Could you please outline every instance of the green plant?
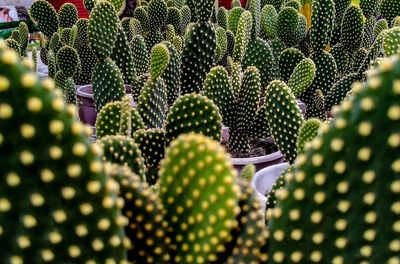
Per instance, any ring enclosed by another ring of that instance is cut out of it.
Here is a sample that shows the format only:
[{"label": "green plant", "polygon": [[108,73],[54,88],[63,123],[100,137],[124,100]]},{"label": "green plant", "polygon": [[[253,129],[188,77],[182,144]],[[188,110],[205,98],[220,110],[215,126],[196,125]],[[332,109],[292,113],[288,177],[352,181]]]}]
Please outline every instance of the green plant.
[{"label": "green plant", "polygon": [[229,11],[228,20],[228,29],[231,30],[236,36],[236,33],[238,26],[240,18],[245,9],[239,6],[235,7],[234,7]]},{"label": "green plant", "polygon": [[278,14],[274,6],[270,5],[266,5],[262,8],[261,13],[261,26],[266,35],[270,38],[273,39],[277,36],[277,28]]},{"label": "green plant", "polygon": [[278,15],[277,24],[277,37],[281,39],[285,44],[286,46],[291,47],[296,45],[300,41],[297,37],[297,30],[299,23],[299,14],[297,10],[296,10],[292,7],[287,6],[282,8]]},{"label": "green plant", "polygon": [[395,0],[382,0],[380,4],[380,14],[388,21],[393,21],[396,17],[400,15],[400,6],[399,6],[397,1]]},{"label": "green plant", "polygon": [[6,43],[7,47],[13,50],[19,54],[20,54],[20,47],[18,43],[15,39],[11,38],[10,38],[6,40],[5,41],[5,45]]},{"label": "green plant", "polygon": [[388,21],[386,19],[382,19],[380,20],[379,20],[375,23],[374,28],[373,34],[375,39],[376,39],[381,32],[389,28]]},{"label": "green plant", "polygon": [[280,54],[278,58],[279,60],[279,65],[280,75],[281,79],[287,83],[289,80],[295,68],[305,57],[301,51],[296,48],[288,48],[283,51]]},{"label": "green plant", "polygon": [[398,248],[399,224],[398,220],[399,188],[399,128],[396,124],[399,120],[398,108],[399,94],[400,62],[397,56],[380,62],[379,66],[370,73],[365,84],[354,84],[352,97],[337,111],[335,120],[321,129],[322,133],[314,139],[309,150],[298,158],[293,168],[293,172],[286,177],[288,185],[278,196],[280,201],[271,214],[272,218],[269,222],[270,232],[269,258],[275,263],[315,262],[328,263],[349,263],[353,261],[376,263],[395,263],[399,261]]},{"label": "green plant", "polygon": [[325,99],[325,110],[327,111],[331,111],[333,107],[333,106],[341,104],[351,90],[352,84],[357,81],[362,81],[362,76],[361,76],[357,73],[350,73],[342,78],[333,85],[330,91],[326,94]]},{"label": "green plant", "polygon": [[180,72],[181,66],[181,59],[177,50],[174,45],[167,41],[161,43],[167,47],[169,54],[169,60],[168,64],[162,74],[161,77],[165,82],[167,94],[167,103],[170,107],[180,95],[180,88],[181,70]]},{"label": "green plant", "polygon": [[311,143],[314,138],[318,135],[318,132],[322,124],[322,123],[319,119],[311,118],[304,122],[300,128],[298,135],[297,141],[296,146],[297,144],[297,149],[298,155],[303,154],[306,150],[307,149],[306,145]]},{"label": "green plant", "polygon": [[345,11],[342,22],[341,29],[341,42],[343,46],[349,50],[355,51],[359,49],[361,46],[364,28],[363,25],[363,15],[362,11],[360,7],[355,5],[349,5]]},{"label": "green plant", "polygon": [[40,0],[34,2],[31,7],[30,11],[30,15],[32,19],[43,34],[49,39],[50,39],[55,32],[57,32],[59,25],[59,20],[57,12],[54,8],[48,1],[44,0]]},{"label": "green plant", "polygon": [[162,0],[150,0],[147,11],[148,13],[149,26],[149,30],[145,32],[145,38],[147,49],[151,50],[153,46],[165,40],[162,35],[161,30],[165,25],[168,14],[168,9],[166,3]]},{"label": "green plant", "polygon": [[149,55],[145,42],[144,38],[140,35],[138,34],[133,37],[131,42],[130,45],[131,51],[132,49],[134,67],[135,67],[137,75],[140,76],[145,74],[148,73],[149,69]]},{"label": "green plant", "polygon": [[218,26],[224,28],[226,30],[228,27],[228,11],[224,8],[226,7],[219,7],[217,17],[217,22]]},{"label": "green plant", "polygon": [[78,19],[78,14],[77,9],[74,4],[69,3],[65,3],[60,7],[59,14],[59,26],[62,28],[72,28],[73,25],[75,25]]},{"label": "green plant", "polygon": [[246,53],[246,52],[251,36],[253,19],[251,14],[249,11],[245,11],[241,14],[236,31],[235,39],[235,43],[233,53],[233,57],[232,57],[235,62],[242,62],[243,59]]},{"label": "green plant", "polygon": [[98,156],[98,148],[89,144],[87,136],[93,133],[76,121],[71,107],[66,106],[54,87],[54,83],[48,79],[39,84],[35,74],[20,63],[16,53],[8,49],[4,49],[5,45],[1,41],[0,48],[0,132],[1,142],[0,146],[2,175],[0,182],[0,208],[2,216],[0,220],[0,245],[2,249],[2,261],[10,263],[28,261],[35,264],[48,262],[59,263],[90,262],[102,262],[107,259],[120,263],[126,263],[126,249],[129,245],[129,240],[125,237],[123,229],[126,221],[122,215],[114,194],[105,186],[107,177]]},{"label": "green plant", "polygon": [[400,54],[400,27],[395,27],[388,30],[385,35],[384,40],[383,46],[385,55],[388,56],[394,55],[396,54]]},{"label": "green plant", "polygon": [[18,41],[20,49],[20,56],[27,57],[27,50],[29,39],[29,29],[26,23],[22,21],[22,22],[19,23],[18,32]]},{"label": "green plant", "polygon": [[311,44],[314,51],[324,50],[329,43],[334,25],[335,13],[335,3],[331,0],[316,0],[312,2],[311,28],[310,30]]},{"label": "green plant", "polygon": [[316,69],[314,62],[309,58],[304,58],[306,59],[301,60],[294,69],[293,72],[290,77],[287,84],[288,86],[291,90],[294,96],[297,97],[301,95],[305,90],[307,90],[313,81],[315,77]]}]

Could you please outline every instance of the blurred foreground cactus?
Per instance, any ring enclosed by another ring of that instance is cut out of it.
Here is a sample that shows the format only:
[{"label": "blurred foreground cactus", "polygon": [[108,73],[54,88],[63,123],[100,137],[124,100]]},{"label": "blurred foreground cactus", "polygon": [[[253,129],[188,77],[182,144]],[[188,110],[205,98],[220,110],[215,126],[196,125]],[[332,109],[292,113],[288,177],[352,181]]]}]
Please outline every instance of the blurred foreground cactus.
[{"label": "blurred foreground cactus", "polygon": [[287,187],[276,194],[280,201],[269,215],[270,234],[269,255],[270,263],[349,263],[358,262],[381,263],[399,263],[399,245],[400,227],[399,223],[400,163],[400,132],[398,124],[400,117],[400,59],[396,56],[379,61],[379,66],[368,73],[366,84],[354,83],[351,97],[343,103],[339,111],[335,113],[336,118],[329,124],[324,124],[319,134],[308,147],[304,155],[300,155],[293,167],[293,172],[286,175]]}]

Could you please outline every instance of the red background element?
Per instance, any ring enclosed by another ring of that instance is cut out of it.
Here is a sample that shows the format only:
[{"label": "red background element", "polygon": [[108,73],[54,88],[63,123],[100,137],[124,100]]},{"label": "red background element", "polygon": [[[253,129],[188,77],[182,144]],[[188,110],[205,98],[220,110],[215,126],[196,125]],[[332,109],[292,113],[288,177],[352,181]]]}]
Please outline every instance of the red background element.
[{"label": "red background element", "polygon": [[[231,8],[231,4],[232,0],[219,0],[219,4],[220,6],[224,6],[226,9],[230,9]],[[240,0],[241,2],[242,7],[245,7],[246,3],[246,0]]]},{"label": "red background element", "polygon": [[49,1],[54,7],[57,10],[57,12],[62,5],[62,4],[67,3],[71,3],[75,5],[78,11],[79,18],[87,18],[90,16],[84,7],[83,2],[82,0],[71,0],[67,1],[57,0],[49,0]]}]

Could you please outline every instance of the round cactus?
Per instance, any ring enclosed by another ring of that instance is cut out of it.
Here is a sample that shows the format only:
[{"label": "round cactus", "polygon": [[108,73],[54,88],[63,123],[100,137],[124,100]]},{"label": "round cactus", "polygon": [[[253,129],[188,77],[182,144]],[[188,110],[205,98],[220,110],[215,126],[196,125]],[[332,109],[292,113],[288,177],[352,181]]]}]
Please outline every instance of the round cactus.
[{"label": "round cactus", "polygon": [[72,28],[73,25],[75,25],[78,19],[78,14],[77,9],[74,4],[70,3],[65,3],[60,7],[59,14],[59,26],[62,28]]},{"label": "round cactus", "polygon": [[312,2],[311,28],[310,37],[311,35],[311,44],[314,51],[321,50],[325,49],[330,40],[334,24],[335,14],[335,4],[333,0],[316,0]]},{"label": "round cactus", "polygon": [[166,134],[166,140],[167,144],[179,136],[179,135],[192,132],[202,134],[216,140],[220,140],[221,130],[222,129],[221,116],[216,105],[206,97],[196,94],[188,94],[180,97],[172,106],[168,115],[165,126]]},{"label": "round cactus", "polygon": [[59,20],[57,12],[54,8],[48,1],[44,0],[38,0],[33,3],[30,10],[30,15],[32,19],[37,25],[38,27],[48,39],[52,37],[53,33],[57,32],[59,25]]},{"label": "round cactus", "polygon": [[[123,121],[121,114],[124,103],[121,101],[115,101],[106,104],[100,111],[97,116],[96,123],[96,136],[100,139],[106,136],[118,135],[120,132],[121,122],[129,123],[128,120]],[[131,126],[130,130],[131,132],[131,137],[136,131],[145,127],[142,119],[136,109],[131,107],[131,111],[130,116],[131,120],[130,122]]]},{"label": "round cactus", "polygon": [[308,145],[318,134],[319,128],[321,127],[322,123],[319,119],[311,118],[304,122],[300,128],[298,135],[297,143],[297,147],[298,155],[303,154],[305,151],[307,143]]},{"label": "round cactus", "polygon": [[88,26],[88,31],[89,43],[91,48],[98,59],[103,60],[110,56],[114,47],[118,34],[118,18],[115,12],[115,10],[112,4],[106,1],[101,1],[96,4],[91,13]]},{"label": "round cactus", "polygon": [[361,46],[362,39],[364,27],[363,26],[363,16],[362,11],[360,7],[355,5],[350,5],[346,10],[343,17],[341,28],[341,42],[343,46],[349,50],[358,50]]},{"label": "round cactus", "polygon": [[365,86],[359,83],[353,84],[353,97],[342,105],[336,116],[334,121],[322,128],[322,133],[314,139],[309,150],[298,158],[293,168],[293,172],[286,177],[289,183],[278,197],[281,201],[271,214],[270,227],[271,233],[269,251],[269,257],[276,263],[294,263],[291,259],[306,263],[318,262],[325,263],[349,263],[355,260],[373,263],[399,263],[398,240],[400,232],[398,223],[399,183],[399,128],[396,124],[399,120],[398,102],[400,98],[398,82],[400,75],[400,64],[398,56],[381,62],[379,67],[370,73]]},{"label": "round cactus", "polygon": [[74,119],[75,114],[71,107],[67,107],[60,96],[54,91],[54,83],[48,79],[39,84],[36,75],[19,63],[17,54],[9,49],[4,50],[4,43],[0,43],[0,128],[1,142],[0,146],[2,175],[0,189],[0,205],[2,217],[0,219],[0,245],[2,249],[2,260],[6,262],[56,263],[101,262],[108,259],[118,263],[126,263],[124,246],[130,245],[123,231],[125,220],[115,200],[115,196],[105,185],[107,177],[104,172],[102,164],[98,158],[99,149],[90,144],[87,138],[92,132]]},{"label": "round cactus", "polygon": [[103,151],[103,160],[109,162],[120,165],[129,167],[132,171],[143,179],[145,174],[144,160],[139,149],[137,145],[132,138],[124,136],[118,135],[112,136],[106,136],[101,139],[94,144],[99,144],[99,145]]},{"label": "round cactus", "polygon": [[266,94],[265,103],[268,110],[267,113],[268,126],[270,129],[272,136],[276,142],[280,151],[282,152],[285,158],[289,163],[293,163],[297,156],[297,149],[296,144],[300,127],[303,122],[302,114],[293,94],[284,82],[278,81],[272,81],[266,90]]}]

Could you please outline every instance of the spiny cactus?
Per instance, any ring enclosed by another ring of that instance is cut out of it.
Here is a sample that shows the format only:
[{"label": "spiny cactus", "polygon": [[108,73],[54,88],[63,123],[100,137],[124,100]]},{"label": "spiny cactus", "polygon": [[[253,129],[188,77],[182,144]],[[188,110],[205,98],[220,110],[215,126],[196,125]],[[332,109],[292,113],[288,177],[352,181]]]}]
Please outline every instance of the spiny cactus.
[{"label": "spiny cactus", "polygon": [[176,29],[179,30],[182,23],[182,17],[181,13],[179,9],[175,7],[171,7],[169,8],[168,9],[167,18],[165,22],[165,24],[169,24],[173,26],[175,30]]},{"label": "spiny cactus", "polygon": [[12,39],[18,42],[19,44],[19,29],[16,29],[12,31],[11,35],[11,39]]},{"label": "spiny cactus", "polygon": [[332,47],[337,44],[340,43],[341,31],[341,26],[344,13],[347,8],[350,4],[352,0],[334,0],[335,15],[334,18],[334,27],[332,32],[332,36],[330,42],[330,46]]},{"label": "spiny cactus", "polygon": [[399,263],[398,238],[400,233],[398,217],[399,191],[399,128],[396,124],[399,120],[399,94],[400,63],[398,57],[382,60],[379,67],[371,72],[365,85],[359,83],[353,84],[353,95],[348,102],[342,105],[334,120],[323,128],[321,134],[314,139],[309,150],[296,161],[292,173],[287,176],[288,186],[279,196],[280,202],[271,214],[273,218],[269,223],[271,232],[269,250],[269,258],[275,263],[319,262],[324,263],[349,263],[354,261],[376,263]]},{"label": "spiny cactus", "polygon": [[48,1],[44,0],[38,0],[33,3],[30,10],[30,15],[32,19],[37,25],[40,31],[49,39],[52,37],[53,33],[57,32],[59,25],[59,20],[57,12],[54,8]]},{"label": "spiny cactus", "polygon": [[399,3],[395,0],[382,0],[380,6],[380,14],[388,21],[393,21],[396,17],[400,15],[400,7]]},{"label": "spiny cactus", "polygon": [[350,56],[349,52],[341,43],[337,43],[331,50],[330,53],[333,57],[337,66],[337,72],[339,76],[343,76],[347,74],[350,70],[351,57]]},{"label": "spiny cactus", "polygon": [[0,245],[2,249],[2,262],[16,262],[45,263],[102,262],[108,259],[118,263],[126,263],[124,246],[130,245],[123,231],[125,220],[113,195],[105,185],[106,179],[102,164],[99,160],[97,148],[90,145],[87,136],[91,134],[81,123],[74,121],[74,111],[65,105],[61,97],[55,92],[53,82],[48,79],[39,84],[36,76],[28,69],[19,63],[17,54],[8,49],[4,50],[4,44],[0,43],[0,62],[0,126],[1,142],[0,146],[2,174],[0,188],[0,206],[2,216],[0,220]]},{"label": "spiny cactus", "polygon": [[289,80],[295,68],[305,57],[300,50],[299,50],[295,48],[288,48],[283,51],[279,56],[279,63],[280,75],[281,79],[287,83]]},{"label": "spiny cactus", "polygon": [[244,11],[240,17],[237,28],[236,33],[235,44],[233,54],[233,60],[236,62],[242,62],[243,59],[246,53],[247,47],[251,37],[252,25],[253,21],[251,13],[248,11]]},{"label": "spiny cactus", "polygon": [[302,114],[293,94],[284,82],[276,80],[270,83],[266,90],[265,104],[268,110],[267,113],[267,121],[273,138],[278,146],[279,149],[283,154],[285,158],[289,163],[293,163],[297,156],[297,150],[296,143],[300,127],[303,122]]},{"label": "spiny cactus", "polygon": [[393,19],[391,23],[391,27],[399,27],[400,25],[400,15],[397,16]]},{"label": "spiny cactus", "polygon": [[364,48],[360,48],[355,52],[353,53],[352,60],[350,65],[351,69],[353,72],[357,72],[360,67],[363,63],[365,59],[368,54],[368,51]]},{"label": "spiny cactus", "polygon": [[309,58],[307,58],[302,60],[298,63],[290,77],[288,82],[288,86],[291,90],[295,97],[299,96],[310,86],[313,81],[315,77],[316,68],[314,62]]},{"label": "spiny cactus", "polygon": [[59,70],[55,76],[55,82],[56,86],[62,90],[65,99],[68,104],[76,104],[76,96],[75,85],[72,78],[76,74],[79,58],[77,51],[73,48],[68,46],[64,46],[58,51],[56,55],[56,62]]},{"label": "spiny cactus", "polygon": [[[130,131],[131,133],[128,135],[124,132],[122,135],[128,136],[132,136],[136,131],[145,127],[142,119],[136,109],[129,105],[131,112],[127,115],[122,115],[123,110],[122,109],[127,107],[126,102],[122,101],[115,101],[106,104],[100,111],[97,116],[96,123],[96,135],[98,139],[100,139],[106,136],[117,135],[121,135],[121,129],[121,124],[131,124]],[[125,118],[131,118],[130,122]]]},{"label": "spiny cactus", "polygon": [[185,5],[180,9],[182,17],[181,24],[181,25],[179,29],[180,35],[183,36],[187,27],[191,21],[192,15],[191,15],[192,13],[190,9],[187,5]]},{"label": "spiny cactus", "polygon": [[5,40],[5,45],[7,45],[7,47],[15,51],[16,53],[20,54],[20,48],[19,44],[15,39],[11,38]]},{"label": "spiny cactus", "polygon": [[385,19],[380,19],[375,23],[374,28],[373,34],[375,39],[376,39],[381,32],[389,28],[389,25],[387,20]]},{"label": "spiny cactus", "polygon": [[167,94],[167,102],[170,107],[180,95],[180,83],[181,71],[180,72],[181,65],[181,59],[178,52],[175,47],[171,43],[166,41],[162,43],[167,47],[169,54],[169,61],[167,66],[161,76],[161,77],[165,82]]},{"label": "spiny cactus", "polygon": [[228,20],[228,29],[231,30],[236,36],[236,33],[241,15],[245,12],[245,9],[241,7],[234,7],[229,11]]},{"label": "spiny cactus", "polygon": [[363,0],[359,2],[361,10],[362,10],[364,16],[368,18],[376,16],[377,10],[378,9],[380,0]]},{"label": "spiny cactus", "polygon": [[129,34],[131,37],[130,42],[132,41],[133,37],[135,37],[137,35],[141,35],[143,34],[143,30],[141,24],[139,20],[135,18],[130,18],[129,27]]},{"label": "spiny cactus", "polygon": [[360,7],[355,5],[350,5],[346,10],[343,17],[341,28],[341,44],[349,50],[356,50],[360,48],[362,40],[364,27],[363,26],[363,16],[362,11]]},{"label": "spiny cactus", "polygon": [[78,19],[78,14],[77,9],[74,4],[70,3],[65,3],[60,7],[59,14],[59,26],[62,28],[72,28],[73,25],[75,25]]},{"label": "spiny cactus", "polygon": [[149,3],[148,9],[149,27],[149,31],[146,32],[145,39],[147,47],[150,51],[153,46],[163,41],[164,39],[161,33],[161,30],[165,25],[168,13],[168,9],[166,3],[162,0],[151,0]]},{"label": "spiny cactus", "polygon": [[311,35],[311,44],[314,51],[324,50],[328,43],[329,43],[332,32],[334,26],[335,12],[335,5],[333,0],[316,0],[312,2],[311,28],[310,37]]},{"label": "spiny cactus", "polygon": [[269,38],[274,39],[277,35],[277,28],[278,14],[274,6],[270,5],[266,5],[262,8],[261,13],[261,27],[265,33]]},{"label": "spiny cactus", "polygon": [[248,0],[246,8],[252,15],[253,22],[252,23],[252,38],[255,38],[259,36],[261,28],[260,19],[261,21],[261,0]]},{"label": "spiny cactus", "polygon": [[224,28],[226,30],[228,27],[228,11],[224,8],[226,7],[219,7],[217,17],[217,22],[218,26]]},{"label": "spiny cactus", "polygon": [[24,23],[23,21],[19,23],[18,32],[18,41],[20,49],[20,56],[27,57],[27,50],[29,39],[29,29],[25,22]]},{"label": "spiny cactus", "polygon": [[91,12],[95,5],[97,1],[98,0],[83,0],[83,2],[84,6],[88,13],[92,13]]},{"label": "spiny cactus", "polygon": [[298,43],[299,39],[297,37],[297,30],[299,22],[299,16],[298,11],[291,7],[286,6],[282,8],[278,15],[277,26],[277,36],[284,42],[286,46],[290,47],[294,46]]},{"label": "spiny cactus", "polygon": [[165,128],[166,132],[166,143],[168,144],[180,135],[187,133],[199,133],[219,141],[221,133],[222,125],[221,120],[222,122],[221,116],[217,107],[211,100],[204,96],[192,93],[184,95],[177,99],[171,108],[166,120]]},{"label": "spiny cactus", "polygon": [[318,119],[312,118],[304,122],[300,128],[298,135],[297,142],[296,144],[297,148],[298,155],[305,153],[306,145],[310,142],[318,135],[318,131],[321,126],[322,126],[322,122]]},{"label": "spiny cactus", "polygon": [[138,76],[144,75],[144,74],[148,73],[149,69],[149,55],[145,42],[144,38],[140,35],[135,35],[132,39],[131,44],[130,42],[130,47],[132,51],[134,67]]},{"label": "spiny cactus", "polygon": [[31,49],[32,55],[33,67],[33,71],[36,72],[37,70],[37,61],[38,63],[37,49],[36,47],[32,47]]},{"label": "spiny cactus", "polygon": [[145,8],[141,6],[138,6],[134,11],[133,17],[139,21],[140,23],[141,29],[144,31],[142,32],[147,32],[150,30],[149,19],[149,15]]},{"label": "spiny cactus", "polygon": [[388,56],[394,55],[396,54],[400,54],[400,27],[396,27],[389,29],[386,33],[383,45],[385,55]]}]

